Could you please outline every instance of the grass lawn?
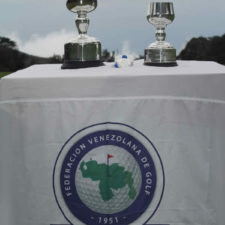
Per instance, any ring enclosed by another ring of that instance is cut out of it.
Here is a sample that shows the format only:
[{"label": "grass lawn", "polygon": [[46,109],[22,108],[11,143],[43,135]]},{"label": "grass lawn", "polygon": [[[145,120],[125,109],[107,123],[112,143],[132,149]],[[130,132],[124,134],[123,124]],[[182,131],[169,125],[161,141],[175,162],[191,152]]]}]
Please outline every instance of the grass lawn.
[{"label": "grass lawn", "polygon": [[9,74],[11,73],[9,72],[0,72],[0,78]]}]

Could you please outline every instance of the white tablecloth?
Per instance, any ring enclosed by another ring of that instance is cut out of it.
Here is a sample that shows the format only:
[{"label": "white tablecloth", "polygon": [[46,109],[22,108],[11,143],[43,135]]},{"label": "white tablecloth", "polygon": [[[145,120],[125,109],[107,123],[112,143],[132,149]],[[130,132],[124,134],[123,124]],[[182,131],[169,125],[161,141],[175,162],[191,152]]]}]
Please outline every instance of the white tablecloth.
[{"label": "white tablecloth", "polygon": [[[53,188],[58,185],[54,180],[54,168],[58,155],[69,138],[77,132],[95,124],[100,124],[107,129],[111,126],[122,126],[124,130],[132,128],[137,137],[140,133],[150,141],[160,156],[163,165],[165,176],[164,192],[155,211],[150,207],[144,212],[145,218],[150,219],[147,224],[194,225],[221,225],[225,223],[225,114],[225,67],[214,62],[178,61],[178,67],[164,68],[143,66],[143,61],[136,61],[134,67],[117,69],[108,64],[102,67],[72,70],[61,70],[59,65],[37,65],[10,75],[0,80],[0,223],[6,225],[42,225],[74,223],[62,206],[60,211],[60,200],[56,201]],[[135,224],[142,224],[147,221],[137,219],[131,223]],[[156,173],[159,178],[162,173]]]}]

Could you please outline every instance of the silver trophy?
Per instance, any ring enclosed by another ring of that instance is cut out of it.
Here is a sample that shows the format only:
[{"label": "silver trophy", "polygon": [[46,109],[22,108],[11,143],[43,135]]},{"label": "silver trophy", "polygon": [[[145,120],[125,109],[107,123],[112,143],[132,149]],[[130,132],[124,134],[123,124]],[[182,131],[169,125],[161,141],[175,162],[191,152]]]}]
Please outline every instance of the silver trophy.
[{"label": "silver trophy", "polygon": [[75,38],[69,42],[65,44],[64,48],[65,50],[64,58],[64,62],[61,69],[69,69],[87,67],[98,66],[102,65],[101,58],[101,44],[96,38],[87,36],[87,32],[89,25],[89,20],[86,14],[96,9],[97,5],[97,0],[67,0],[67,7],[71,12],[77,13],[77,17],[75,22],[79,33],[78,37]]},{"label": "silver trophy", "polygon": [[145,49],[145,58],[144,63],[145,65],[164,66],[175,66],[177,65],[176,60],[176,50],[172,45],[165,41],[166,35],[165,30],[166,26],[173,22],[173,21],[175,17],[174,11],[173,4],[172,2],[154,2],[150,3],[149,11],[147,16],[147,20],[156,27],[157,31],[156,32],[156,39],[157,41],[149,45],[147,49]]}]

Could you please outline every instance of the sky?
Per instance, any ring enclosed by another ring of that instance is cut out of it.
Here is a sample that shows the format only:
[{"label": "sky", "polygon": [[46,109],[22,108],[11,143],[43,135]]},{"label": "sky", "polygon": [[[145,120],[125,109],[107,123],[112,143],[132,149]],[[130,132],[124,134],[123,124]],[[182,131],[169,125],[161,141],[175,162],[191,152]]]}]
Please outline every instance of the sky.
[{"label": "sky", "polygon": [[[19,50],[35,55],[47,57],[56,54],[63,55],[64,49],[64,44],[78,34],[74,22],[77,15],[67,10],[65,0],[0,0],[0,36],[4,36],[9,37],[17,42]],[[144,55],[144,49],[151,43],[155,41],[155,27],[148,23],[146,18],[148,6],[151,1],[145,0],[98,0],[98,6],[95,11],[89,13],[90,23],[88,34],[97,38],[101,41],[103,49],[107,49],[111,51],[116,51],[117,54],[126,53],[130,53],[140,55]],[[201,36],[208,37],[216,35],[221,35],[225,33],[225,0],[170,0],[173,2],[175,11],[175,21],[166,28],[167,38],[165,39],[176,48],[178,53],[184,48],[186,43],[193,37],[197,37]]]}]

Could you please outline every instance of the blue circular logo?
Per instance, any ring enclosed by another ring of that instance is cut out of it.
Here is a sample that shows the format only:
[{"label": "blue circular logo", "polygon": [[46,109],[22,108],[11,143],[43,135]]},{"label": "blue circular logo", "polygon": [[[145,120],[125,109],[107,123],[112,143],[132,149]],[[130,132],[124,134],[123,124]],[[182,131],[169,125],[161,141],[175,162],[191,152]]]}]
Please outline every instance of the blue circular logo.
[{"label": "blue circular logo", "polygon": [[[57,203],[65,218],[72,224],[80,224],[84,223],[89,225],[96,224],[130,224],[138,219],[143,225],[151,218],[158,208],[163,195],[164,185],[164,175],[162,163],[158,153],[154,146],[145,136],[135,129],[127,125],[115,123],[103,123],[88,127],[74,134],[66,143],[61,150],[57,158],[54,170],[53,185],[55,195]],[[145,215],[149,208],[151,213]]]}]

